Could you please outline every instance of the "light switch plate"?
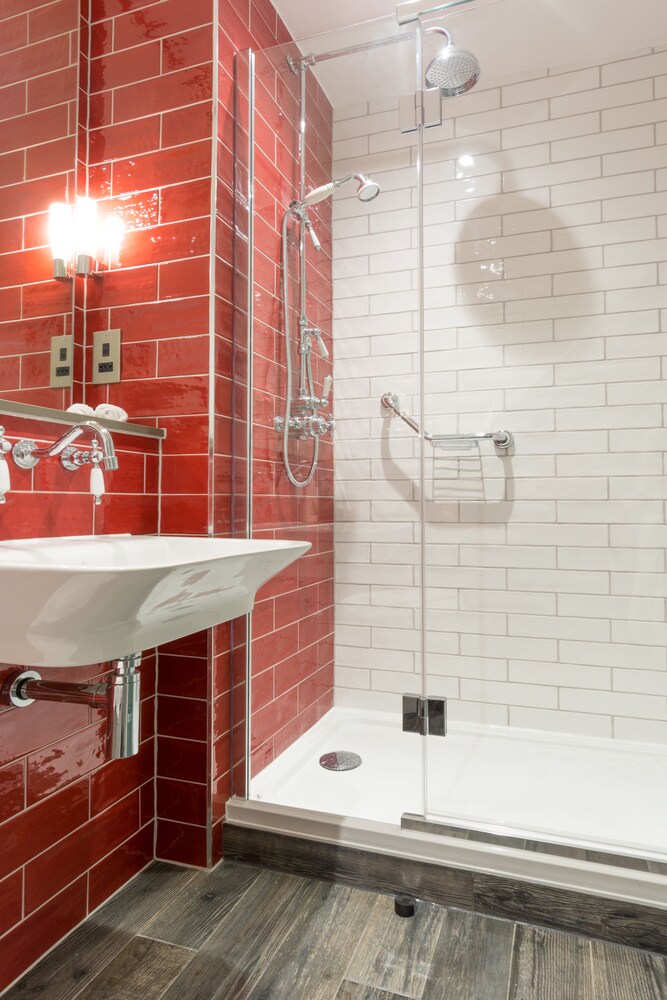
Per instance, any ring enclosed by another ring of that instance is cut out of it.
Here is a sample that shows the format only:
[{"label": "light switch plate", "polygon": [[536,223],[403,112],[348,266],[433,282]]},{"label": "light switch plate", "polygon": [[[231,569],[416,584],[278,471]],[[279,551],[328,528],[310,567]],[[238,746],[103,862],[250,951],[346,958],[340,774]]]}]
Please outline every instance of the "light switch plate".
[{"label": "light switch plate", "polygon": [[93,347],[92,384],[104,384],[120,382],[121,376],[121,329],[98,331],[93,334]]},{"label": "light switch plate", "polygon": [[71,387],[73,383],[73,336],[64,336],[52,337],[50,347],[50,377],[49,386],[54,387]]}]

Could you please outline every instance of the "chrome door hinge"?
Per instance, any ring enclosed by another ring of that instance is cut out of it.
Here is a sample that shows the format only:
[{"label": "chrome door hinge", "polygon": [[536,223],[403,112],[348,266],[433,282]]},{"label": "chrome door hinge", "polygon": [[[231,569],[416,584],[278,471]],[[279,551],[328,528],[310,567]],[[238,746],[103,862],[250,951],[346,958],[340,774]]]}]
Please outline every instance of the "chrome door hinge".
[{"label": "chrome door hinge", "polygon": [[420,90],[399,99],[399,126],[401,133],[409,133],[417,130],[420,125],[426,128],[442,125],[442,103],[441,92],[439,88],[430,88],[424,91]]},{"label": "chrome door hinge", "polygon": [[445,736],[447,730],[446,699],[428,698],[415,695],[403,695],[403,715],[402,728],[404,732],[410,732],[422,735]]}]

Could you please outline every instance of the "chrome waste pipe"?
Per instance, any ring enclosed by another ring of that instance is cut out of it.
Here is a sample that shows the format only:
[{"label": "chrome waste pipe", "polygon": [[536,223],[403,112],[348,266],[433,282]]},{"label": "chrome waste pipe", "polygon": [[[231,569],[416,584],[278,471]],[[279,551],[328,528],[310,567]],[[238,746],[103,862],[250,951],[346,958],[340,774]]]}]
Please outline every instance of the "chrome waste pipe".
[{"label": "chrome waste pipe", "polygon": [[108,719],[110,750],[112,759],[119,759],[131,756],[137,753],[139,748],[140,706],[140,677],[139,668],[141,661],[141,654],[134,654],[120,659],[116,662],[114,671],[109,681],[108,702]]},{"label": "chrome waste pipe", "polygon": [[106,682],[91,684],[43,680],[38,672],[29,670],[10,675],[6,680],[0,694],[0,703],[12,707],[25,708],[37,701],[86,705],[91,708],[105,711],[107,715],[107,739],[109,755],[113,759],[121,759],[135,755],[139,749],[140,725],[140,667],[142,654],[138,653],[119,658],[115,663],[112,673]]}]

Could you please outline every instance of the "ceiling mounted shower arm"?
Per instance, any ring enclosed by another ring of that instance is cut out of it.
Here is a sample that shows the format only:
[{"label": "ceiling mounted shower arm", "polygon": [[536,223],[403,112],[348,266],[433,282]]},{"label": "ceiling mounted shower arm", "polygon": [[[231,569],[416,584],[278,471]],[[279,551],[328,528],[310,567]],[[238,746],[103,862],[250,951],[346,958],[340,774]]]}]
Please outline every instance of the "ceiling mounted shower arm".
[{"label": "ceiling mounted shower arm", "polygon": [[346,56],[364,53],[372,50],[399,43],[416,38],[416,32],[409,32],[356,45],[317,53],[311,53],[299,60],[294,60],[291,56],[287,59],[290,69],[296,74],[300,73],[301,67],[310,68],[319,63]]},{"label": "ceiling mounted shower arm", "polygon": [[447,0],[447,2],[436,4],[435,5],[427,0],[409,0],[409,2],[402,3],[396,6],[396,18],[399,25],[408,24],[417,21],[421,17],[443,13],[453,8],[466,5],[475,1],[473,0]]},{"label": "ceiling mounted shower arm", "polygon": [[[416,31],[399,32],[398,34],[351,46],[316,53],[312,52],[300,58],[288,56],[286,61],[291,71],[296,75],[321,63],[342,57],[365,53],[381,48],[415,40],[418,36]],[[396,7],[396,14],[399,25],[413,23],[423,16],[437,13],[473,2],[475,0],[450,0],[450,2],[434,6],[428,4],[411,2],[402,4]],[[445,29],[432,27],[429,31],[440,30],[444,33]]]}]

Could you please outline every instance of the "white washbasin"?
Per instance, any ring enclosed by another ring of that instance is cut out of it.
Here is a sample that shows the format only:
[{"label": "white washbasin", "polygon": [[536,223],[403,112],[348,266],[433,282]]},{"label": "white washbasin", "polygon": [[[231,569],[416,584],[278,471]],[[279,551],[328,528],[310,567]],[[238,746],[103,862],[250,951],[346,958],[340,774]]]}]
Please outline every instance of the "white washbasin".
[{"label": "white washbasin", "polygon": [[258,587],[311,548],[307,542],[211,539],[200,537],[107,535],[0,541],[0,589],[4,624],[0,632],[0,662],[37,667],[81,666],[116,659],[230,620],[251,610]]}]

